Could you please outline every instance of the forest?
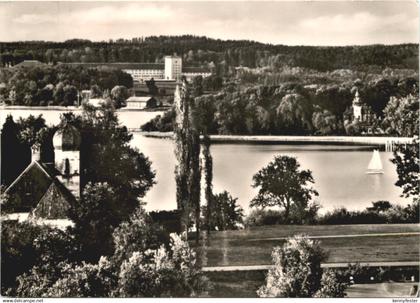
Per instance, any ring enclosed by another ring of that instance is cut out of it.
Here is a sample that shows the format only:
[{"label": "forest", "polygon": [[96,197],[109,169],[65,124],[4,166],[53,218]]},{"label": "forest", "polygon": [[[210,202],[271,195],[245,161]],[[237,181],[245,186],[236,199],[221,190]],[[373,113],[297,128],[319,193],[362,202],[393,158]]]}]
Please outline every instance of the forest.
[{"label": "forest", "polygon": [[[208,134],[277,135],[357,135],[365,133],[370,129],[377,135],[383,134],[402,136],[411,136],[418,133],[418,80],[413,77],[389,77],[377,76],[368,81],[353,80],[339,84],[334,83],[305,85],[300,81],[290,81],[275,85],[246,85],[240,80],[235,83],[226,84],[222,90],[216,93],[203,94],[195,99],[196,105],[204,119]],[[143,131],[159,131],[163,132],[172,131],[175,112],[171,110],[141,126]],[[367,112],[364,121],[355,121],[352,109],[352,102],[357,90]],[[399,120],[399,113],[413,112],[411,119]],[[200,81],[195,80],[191,85],[200,87]]]},{"label": "forest", "polygon": [[188,35],[181,36],[155,36],[97,42],[93,42],[88,40],[74,39],[63,42],[34,41],[16,42],[0,42],[0,66],[14,65],[25,60],[38,60],[45,63],[70,62],[162,62],[164,56],[174,54],[180,55],[186,64],[214,68],[218,75],[227,75],[234,67],[245,66],[250,68],[263,67],[279,68],[285,66],[296,66],[313,69],[320,71],[331,71],[337,69],[348,69],[368,71],[374,69],[382,69],[386,67],[404,69],[418,69],[418,44],[352,46],[336,47],[298,46],[274,45],[245,40],[224,40]]},{"label": "forest", "polygon": [[[386,116],[386,108],[392,97],[401,100],[409,96],[418,94],[418,44],[330,47],[273,45],[243,40],[223,40],[185,35],[181,36],[156,36],[95,42],[87,40],[75,39],[62,42],[37,41],[0,43],[0,64],[8,68],[0,68],[0,102],[15,105],[75,105],[78,90],[87,89],[97,91],[100,96],[118,87],[125,91],[134,85],[130,75],[118,70],[102,68],[94,69],[67,66],[59,62],[163,62],[164,55],[177,54],[183,58],[183,64],[187,66],[200,66],[210,68],[214,75],[208,79],[200,79],[192,84],[200,86],[201,93],[197,100],[205,115],[212,117],[208,122],[208,133],[227,134],[283,134],[356,135],[370,131],[379,134],[398,134],[398,130],[393,127]],[[141,127],[146,131],[172,131],[173,110]],[[364,121],[355,122],[352,111],[352,102],[356,92],[360,94],[365,113]],[[29,59],[39,60],[46,65],[33,68],[9,67]],[[399,102],[411,110],[417,110],[409,97],[407,102]]]},{"label": "forest", "polygon": [[44,65],[35,67],[22,67],[10,69],[0,69],[0,102],[10,105],[42,106],[49,105],[60,105],[64,106],[75,105],[78,100],[78,92],[82,90],[93,90],[98,92],[97,94],[102,96],[103,91],[110,91],[115,87],[123,86],[130,89],[133,85],[133,81],[130,75],[119,70],[113,69],[89,69],[82,67],[73,67],[62,65],[52,66]]}]

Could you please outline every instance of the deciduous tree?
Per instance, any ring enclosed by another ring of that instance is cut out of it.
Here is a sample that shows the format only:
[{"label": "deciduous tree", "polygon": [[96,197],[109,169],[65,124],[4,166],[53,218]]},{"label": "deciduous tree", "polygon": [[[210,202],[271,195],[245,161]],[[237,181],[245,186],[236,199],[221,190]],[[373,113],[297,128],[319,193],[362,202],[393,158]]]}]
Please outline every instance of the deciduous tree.
[{"label": "deciduous tree", "polygon": [[292,206],[302,210],[307,208],[309,202],[313,196],[317,196],[318,192],[309,185],[314,182],[311,170],[300,170],[300,165],[295,158],[287,156],[276,156],[273,161],[253,176],[253,187],[258,188],[258,194],[250,203],[250,207],[270,207],[277,206],[285,209],[285,220],[288,220],[290,212]]}]

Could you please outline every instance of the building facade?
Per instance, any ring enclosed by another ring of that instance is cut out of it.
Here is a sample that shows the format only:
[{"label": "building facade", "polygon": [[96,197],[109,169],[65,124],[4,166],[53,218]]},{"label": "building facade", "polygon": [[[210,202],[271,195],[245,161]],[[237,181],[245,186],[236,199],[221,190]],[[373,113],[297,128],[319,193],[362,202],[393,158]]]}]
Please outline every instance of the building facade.
[{"label": "building facade", "polygon": [[165,56],[164,61],[165,59],[164,79],[167,80],[174,80],[178,81],[181,79],[182,73],[182,60],[180,57],[176,56]]},{"label": "building facade", "polygon": [[158,63],[132,63],[128,62],[108,63],[60,63],[71,66],[81,66],[91,68],[98,68],[103,67],[119,69],[131,75],[134,82],[143,83],[153,78],[155,80],[176,81],[180,81],[183,76],[188,80],[190,80],[194,77],[198,76],[207,77],[211,75],[211,71],[207,68],[195,67],[184,67],[181,56],[164,56],[164,64]]}]

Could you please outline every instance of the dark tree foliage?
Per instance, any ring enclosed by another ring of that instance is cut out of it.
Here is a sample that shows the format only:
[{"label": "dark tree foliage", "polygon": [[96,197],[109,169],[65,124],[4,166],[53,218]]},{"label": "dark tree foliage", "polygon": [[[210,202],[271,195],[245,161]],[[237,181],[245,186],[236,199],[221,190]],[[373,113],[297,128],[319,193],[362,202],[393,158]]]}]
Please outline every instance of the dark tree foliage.
[{"label": "dark tree foliage", "polygon": [[[39,106],[53,105],[72,106],[81,101],[78,92],[82,90],[87,90],[94,86],[99,90],[110,90],[116,86],[120,85],[129,88],[133,87],[133,81],[130,75],[116,69],[95,69],[78,66],[68,66],[62,65],[52,66],[44,65],[46,66],[24,67],[8,69],[0,69],[0,82],[6,86],[0,90],[1,98],[6,104],[17,105]],[[95,93],[91,96],[95,97]]]},{"label": "dark tree foliage", "polygon": [[19,136],[20,128],[18,124],[13,121],[13,117],[9,115],[6,119],[1,132],[1,163],[2,169],[1,178],[1,184],[7,186],[11,184],[16,178],[25,168],[29,164],[30,160],[30,151],[27,147],[23,142],[19,140]]},{"label": "dark tree foliage", "polygon": [[300,165],[295,158],[287,156],[276,156],[273,161],[253,176],[253,187],[258,188],[258,194],[250,203],[250,207],[272,207],[277,206],[284,209],[285,220],[288,220],[292,207],[301,210],[305,210],[313,196],[317,196],[318,192],[308,185],[314,181],[310,170],[300,170]]},{"label": "dark tree foliage", "polygon": [[[381,75],[374,75],[374,80],[363,82],[357,80],[358,74],[350,76],[350,80],[341,75],[335,80],[342,84],[316,84],[302,85],[306,76],[305,72],[299,78],[293,82],[282,83],[274,85],[257,85],[227,84],[217,93],[206,94],[196,98],[197,108],[195,116],[206,128],[208,134],[263,135],[356,135],[365,130],[359,123],[352,123],[352,102],[357,87],[360,93],[362,102],[374,110],[369,122],[373,128],[384,127],[384,131],[397,134],[402,133],[400,129],[417,129],[415,119],[417,102],[412,102],[415,98],[410,97],[413,91],[413,87],[409,88],[414,80],[404,74],[397,77],[385,77]],[[173,129],[172,115],[168,113],[159,118],[155,118],[143,126],[143,130],[152,131],[169,131]],[[392,116],[397,108],[398,117],[407,111],[412,116],[405,115],[406,119]],[[391,86],[386,91],[379,88],[387,83]],[[379,118],[375,118],[375,113],[377,117],[386,116],[383,124]],[[259,83],[265,79],[258,79]]]},{"label": "dark tree foliage", "polygon": [[156,83],[154,79],[152,78],[148,81],[146,81],[146,85],[148,89],[150,95],[152,96],[156,96],[158,93],[158,86],[157,88]]},{"label": "dark tree foliage", "polygon": [[174,130],[175,136],[175,152],[178,162],[175,170],[177,189],[177,208],[183,212],[183,219],[184,231],[190,226],[190,215],[194,212],[197,235],[196,240],[199,241],[200,215],[200,185],[201,180],[200,157],[200,132],[194,124],[195,101],[193,97],[190,93],[190,86],[184,78],[181,88],[177,92],[175,98],[175,116],[176,121]]},{"label": "dark tree foliage", "polygon": [[400,68],[418,68],[418,44],[353,46],[339,47],[292,46],[265,44],[253,41],[241,40],[224,40],[188,35],[181,36],[153,36],[129,39],[119,39],[106,42],[92,42],[87,40],[75,39],[62,42],[35,41],[31,42],[16,42],[0,43],[0,61],[1,65],[16,64],[25,60],[39,60],[46,63],[69,62],[148,62],[153,63],[162,60],[165,55],[177,53],[189,64],[199,66],[206,66],[221,74],[227,73],[235,67],[240,66],[255,67],[270,66],[278,68],[284,65],[304,67],[321,71],[339,69],[354,69],[365,70],[371,67],[383,68],[387,67]]},{"label": "dark tree foliage", "polygon": [[41,160],[45,162],[53,162],[54,158],[52,139],[55,129],[47,127],[44,120],[41,115],[37,117],[31,115],[27,118],[23,119],[21,118],[16,122],[14,121],[12,116],[9,115],[6,119],[1,132],[1,152],[2,174],[1,184],[7,186],[11,184],[16,178],[27,166],[31,161],[31,147],[34,145],[40,146]]},{"label": "dark tree foliage", "polygon": [[224,192],[214,195],[211,200],[211,206],[209,210],[208,206],[203,207],[205,214],[209,214],[209,219],[205,220],[206,225],[209,230],[217,230],[221,231],[226,230],[233,230],[238,229],[238,225],[243,223],[244,212],[242,208],[237,204],[237,198],[233,198],[226,190]]},{"label": "dark tree foliage", "polygon": [[139,205],[142,198],[154,183],[155,174],[152,170],[150,161],[140,152],[129,145],[132,135],[128,132],[126,127],[120,126],[114,110],[110,104],[105,104],[100,108],[94,108],[90,106],[85,106],[81,117],[70,114],[63,116],[63,123],[71,123],[81,130],[82,139],[81,148],[81,183],[82,189],[89,184],[83,193],[80,203],[72,211],[71,218],[76,223],[75,231],[86,250],[86,259],[95,261],[102,255],[108,255],[113,252],[111,236],[113,229],[126,219]]},{"label": "dark tree foliage", "polygon": [[2,295],[15,295],[17,284],[16,278],[20,275],[29,271],[33,266],[37,265],[44,268],[54,266],[63,261],[75,261],[78,257],[78,246],[75,242],[73,237],[66,232],[61,230],[43,225],[34,225],[31,223],[21,223],[11,221],[7,222],[2,222],[1,251],[1,287]]},{"label": "dark tree foliage", "polygon": [[402,145],[398,146],[394,152],[394,158],[390,160],[395,164],[398,176],[398,180],[395,184],[403,189],[403,193],[402,196],[407,197],[413,197],[413,199],[418,200],[420,191],[420,171],[419,148],[419,142],[417,138],[413,144]]}]

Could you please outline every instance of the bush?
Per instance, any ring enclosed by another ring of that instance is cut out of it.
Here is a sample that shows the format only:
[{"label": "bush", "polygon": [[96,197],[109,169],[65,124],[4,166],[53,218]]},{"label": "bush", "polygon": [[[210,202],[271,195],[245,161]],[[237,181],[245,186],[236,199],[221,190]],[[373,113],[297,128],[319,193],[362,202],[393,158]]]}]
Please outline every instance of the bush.
[{"label": "bush", "polygon": [[284,210],[258,209],[253,209],[245,219],[245,226],[249,227],[254,226],[272,225],[289,224],[294,224],[298,225],[307,224],[316,224],[318,219],[318,211],[320,207],[318,203],[309,203],[308,207],[303,210],[297,207],[291,207],[291,211],[288,219],[286,219]]},{"label": "bush", "polygon": [[75,265],[67,264],[62,270],[63,273],[61,278],[59,279],[50,287],[45,295],[49,297],[106,297],[110,296],[116,284],[116,278],[111,263],[104,257],[102,257],[97,264],[89,264],[84,262],[80,265]]},{"label": "bush", "polygon": [[275,225],[278,224],[284,224],[284,216],[283,211],[271,210],[257,209],[253,209],[246,218],[245,221],[245,226],[249,227],[252,226]]},{"label": "bush", "polygon": [[162,226],[168,233],[168,234],[173,233],[181,233],[182,231],[181,220],[181,212],[178,210],[174,210],[170,211],[155,211],[149,212],[149,216],[152,218],[153,222],[154,222]]},{"label": "bush", "polygon": [[323,272],[321,268],[321,262],[325,260],[326,254],[321,248],[319,241],[314,241],[305,236],[299,235],[288,239],[282,247],[275,247],[272,253],[274,267],[270,269],[267,275],[266,282],[256,293],[261,297],[338,297],[344,297],[345,286],[333,272],[329,271]]},{"label": "bush", "polygon": [[[244,218],[243,209],[237,203],[237,198],[234,198],[226,191],[212,196],[212,202],[210,218],[210,222],[209,222],[211,230],[236,230],[243,222],[243,216]],[[205,215],[207,212],[207,206],[204,206],[202,211]],[[203,222],[203,228],[207,228],[207,222]]]},{"label": "bush", "polygon": [[372,202],[373,206],[361,211],[349,211],[343,207],[326,213],[318,219],[318,224],[334,225],[335,224],[377,224],[400,223],[418,223],[420,214],[419,209],[419,201],[415,201],[405,207],[391,204],[387,201]]},{"label": "bush", "polygon": [[172,234],[170,249],[167,249],[163,246],[156,250],[148,250],[144,252],[134,252],[131,257],[123,262],[120,268],[118,280],[118,286],[115,294],[122,297],[185,297],[198,296],[205,290],[207,282],[198,267],[195,254],[189,247],[188,243],[182,240],[176,234]]},{"label": "bush", "polygon": [[151,120],[140,127],[142,131],[153,131],[166,132],[173,131],[173,125],[175,118],[175,110],[172,108],[164,113],[163,116],[159,115],[152,119]]},{"label": "bush", "polygon": [[2,223],[1,259],[2,283],[1,287],[3,294],[15,295],[18,285],[16,279],[19,276],[30,271],[33,266],[38,265],[46,267],[56,267],[61,261],[72,261],[77,259],[77,246],[73,237],[66,232],[59,229],[43,225],[34,225],[28,221],[23,223],[6,221]]},{"label": "bush", "polygon": [[338,275],[332,270],[327,270],[323,272],[321,279],[321,288],[315,293],[314,297],[323,298],[340,298],[344,297],[347,284],[339,279]]},{"label": "bush", "polygon": [[169,244],[169,239],[164,231],[156,224],[154,224],[152,220],[142,207],[138,207],[128,220],[120,224],[113,232],[114,254],[112,259],[119,267],[122,262],[130,257],[135,252],[144,252],[150,249],[156,250],[163,244]]}]

